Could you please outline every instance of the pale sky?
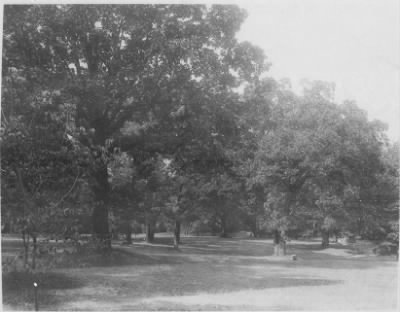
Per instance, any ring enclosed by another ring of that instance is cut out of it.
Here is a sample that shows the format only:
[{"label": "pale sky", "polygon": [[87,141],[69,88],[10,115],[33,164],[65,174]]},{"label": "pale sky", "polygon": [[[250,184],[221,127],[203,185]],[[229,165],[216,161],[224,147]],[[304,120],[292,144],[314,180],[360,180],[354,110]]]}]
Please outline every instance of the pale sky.
[{"label": "pale sky", "polygon": [[238,36],[239,40],[247,40],[263,48],[272,66],[268,75],[278,79],[288,77],[295,86],[303,78],[328,81],[336,84],[336,101],[340,103],[345,99],[355,100],[360,107],[368,111],[369,118],[382,120],[389,125],[388,135],[392,140],[399,139],[400,97],[400,0],[266,0],[262,1],[240,1],[234,2],[248,11],[248,18],[244,23]]}]

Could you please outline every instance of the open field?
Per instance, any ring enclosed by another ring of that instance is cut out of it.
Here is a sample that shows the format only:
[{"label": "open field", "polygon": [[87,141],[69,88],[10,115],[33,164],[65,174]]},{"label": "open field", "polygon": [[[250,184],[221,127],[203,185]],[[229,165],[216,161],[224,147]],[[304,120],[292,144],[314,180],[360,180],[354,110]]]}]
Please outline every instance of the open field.
[{"label": "open field", "polygon": [[[66,268],[59,268],[40,277],[39,301],[40,309],[53,310],[354,310],[358,309],[397,310],[397,263],[394,257],[376,257],[368,254],[363,250],[356,252],[354,246],[347,247],[335,245],[325,250],[320,250],[318,241],[290,241],[288,253],[297,255],[298,261],[293,261],[289,258],[272,257],[273,248],[271,240],[223,239],[212,237],[183,237],[180,251],[172,249],[170,237],[157,237],[154,245],[149,245],[138,239],[132,246],[125,246],[115,243],[113,253],[108,259],[104,258]],[[20,275],[3,276],[3,309],[33,310],[32,281]],[[19,241],[2,240],[3,256],[14,252],[18,247]]]}]

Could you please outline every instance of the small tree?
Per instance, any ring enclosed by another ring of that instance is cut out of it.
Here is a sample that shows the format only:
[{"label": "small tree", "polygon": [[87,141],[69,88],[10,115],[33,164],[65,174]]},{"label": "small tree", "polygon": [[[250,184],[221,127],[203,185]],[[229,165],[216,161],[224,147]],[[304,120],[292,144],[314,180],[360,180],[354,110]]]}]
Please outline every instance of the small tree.
[{"label": "small tree", "polygon": [[[33,88],[32,93],[28,93],[26,82],[21,76],[21,72],[14,70],[6,71],[3,93],[2,121],[3,131],[1,143],[2,153],[1,163],[2,167],[2,223],[14,224],[12,230],[20,232],[22,236],[25,250],[24,263],[28,265],[28,254],[31,249],[32,258],[31,267],[36,268],[37,243],[39,235],[49,235],[62,236],[66,226],[73,226],[63,216],[66,208],[75,206],[78,199],[78,190],[85,182],[87,158],[81,152],[77,152],[66,135],[69,124],[69,104],[63,102],[63,95],[59,92],[46,92]],[[58,224],[61,219],[65,224]],[[55,222],[59,226],[51,226]]]}]

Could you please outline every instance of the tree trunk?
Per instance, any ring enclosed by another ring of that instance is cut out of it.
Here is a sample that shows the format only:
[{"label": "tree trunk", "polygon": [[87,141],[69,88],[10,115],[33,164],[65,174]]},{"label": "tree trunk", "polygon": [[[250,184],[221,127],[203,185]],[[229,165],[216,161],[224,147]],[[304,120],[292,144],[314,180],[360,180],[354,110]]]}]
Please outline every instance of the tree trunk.
[{"label": "tree trunk", "polygon": [[130,224],[129,223],[126,227],[125,236],[126,234],[126,240],[128,244],[132,244],[132,236],[131,238],[132,232],[132,228]]},{"label": "tree trunk", "polygon": [[339,232],[336,228],[333,233],[334,233],[335,239],[335,243],[339,242],[338,241],[338,238]]},{"label": "tree trunk", "polygon": [[184,236],[185,234],[186,236],[190,234],[192,226],[192,224],[193,223],[190,222],[186,223],[183,227]]},{"label": "tree trunk", "polygon": [[176,220],[175,222],[174,237],[174,248],[178,249],[179,248],[180,240],[181,225],[180,221]]},{"label": "tree trunk", "polygon": [[[20,195],[21,193],[22,203],[22,210],[24,225],[25,228],[26,224],[27,226],[25,216],[26,218],[26,209],[27,207],[29,211],[30,210],[32,203],[27,197],[26,192],[23,181],[21,169],[17,168],[13,171],[15,171],[17,178],[17,190]],[[24,248],[24,268],[28,268],[29,252],[29,234],[24,230],[26,229],[22,230],[22,236]]]},{"label": "tree trunk", "polygon": [[312,236],[313,237],[317,236],[318,232],[318,224],[319,223],[315,222],[313,223]]},{"label": "tree trunk", "polygon": [[29,236],[26,235],[25,231],[22,231],[22,236],[24,248],[24,268],[26,268],[28,264],[29,250]]},{"label": "tree trunk", "polygon": [[94,174],[95,182],[93,188],[95,199],[95,203],[93,212],[92,217],[94,238],[99,244],[100,249],[107,250],[111,250],[111,240],[109,228],[108,215],[108,204],[109,188],[107,167],[104,163],[103,165],[97,168]]},{"label": "tree trunk", "polygon": [[99,203],[95,205],[92,217],[93,223],[93,231],[95,240],[99,243],[99,248],[104,250],[111,249],[111,239],[109,231],[108,216],[108,211],[107,206],[103,203]]},{"label": "tree trunk", "polygon": [[221,219],[221,228],[220,237],[225,238],[227,237],[226,229],[226,225],[225,216],[222,216]]},{"label": "tree trunk", "polygon": [[274,234],[274,256],[285,256],[286,254],[286,242],[279,231],[275,229]]},{"label": "tree trunk", "polygon": [[35,236],[33,236],[33,244],[32,261],[32,269],[34,270],[36,267],[36,261],[37,245],[37,237]]},{"label": "tree trunk", "polygon": [[322,248],[327,248],[329,245],[329,231],[325,230],[323,230],[321,231],[322,239],[322,245],[321,243]]},{"label": "tree trunk", "polygon": [[286,254],[286,242],[283,240],[282,239],[279,243],[274,245],[274,256],[285,256]]},{"label": "tree trunk", "polygon": [[254,238],[257,238],[258,236],[258,222],[256,214],[252,223],[252,228],[251,228],[253,235]]},{"label": "tree trunk", "polygon": [[154,239],[154,230],[152,224],[152,222],[148,221],[147,220],[146,227],[146,242],[151,243],[153,243]]}]

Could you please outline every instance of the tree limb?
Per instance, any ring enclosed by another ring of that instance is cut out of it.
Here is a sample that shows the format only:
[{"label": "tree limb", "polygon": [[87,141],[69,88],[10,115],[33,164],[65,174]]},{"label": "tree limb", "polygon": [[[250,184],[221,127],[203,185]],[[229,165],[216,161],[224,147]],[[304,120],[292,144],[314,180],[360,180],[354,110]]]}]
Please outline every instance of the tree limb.
[{"label": "tree limb", "polygon": [[3,117],[3,121],[5,124],[5,126],[7,126],[9,122],[8,121],[6,117],[3,109],[0,109],[1,111],[1,113]]},{"label": "tree limb", "polygon": [[76,177],[74,182],[71,187],[62,197],[53,207],[54,208],[55,208],[64,201],[65,198],[71,193],[74,188],[79,177],[79,170],[78,173]]}]

